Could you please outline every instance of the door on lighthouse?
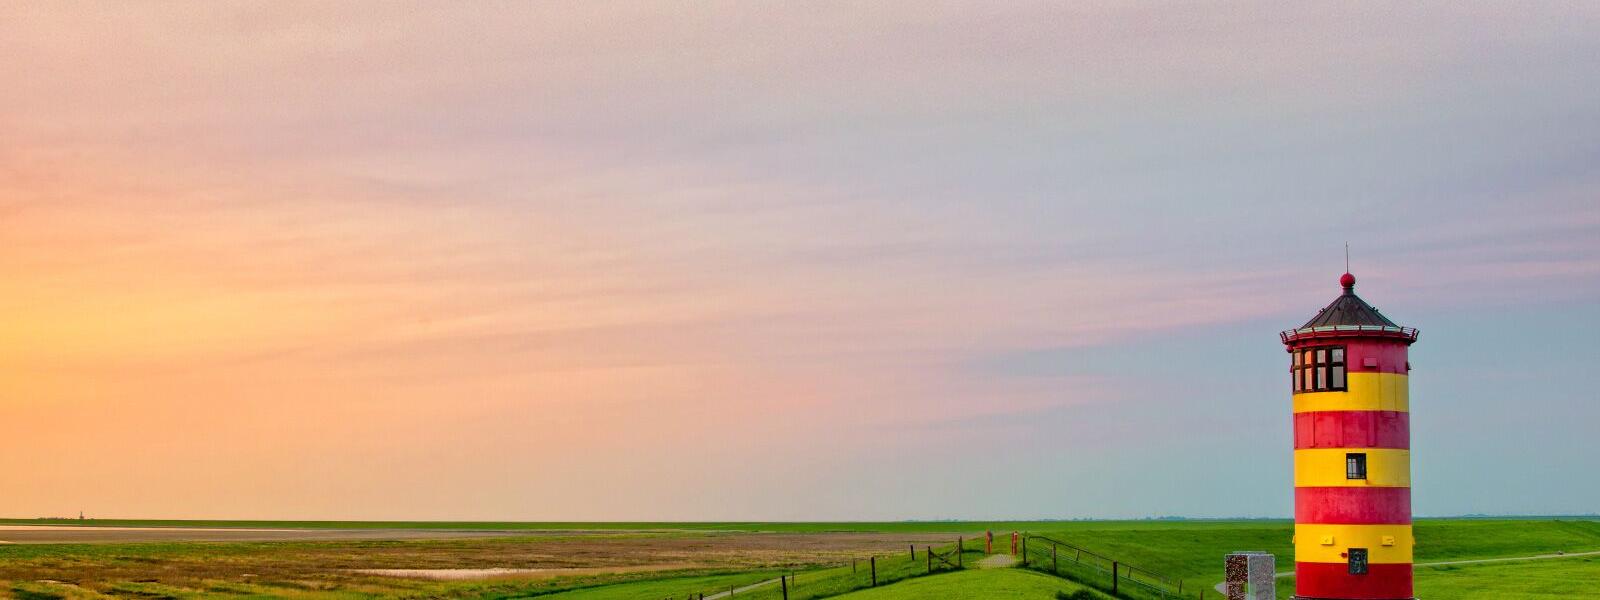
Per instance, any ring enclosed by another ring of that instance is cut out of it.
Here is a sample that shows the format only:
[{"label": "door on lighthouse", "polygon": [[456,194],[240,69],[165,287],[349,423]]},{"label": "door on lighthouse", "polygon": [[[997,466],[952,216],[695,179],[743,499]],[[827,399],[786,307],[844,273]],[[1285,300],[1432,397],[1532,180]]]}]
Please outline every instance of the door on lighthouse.
[{"label": "door on lighthouse", "polygon": [[1364,548],[1350,548],[1348,551],[1348,573],[1352,575],[1365,575],[1368,571],[1368,549]]}]

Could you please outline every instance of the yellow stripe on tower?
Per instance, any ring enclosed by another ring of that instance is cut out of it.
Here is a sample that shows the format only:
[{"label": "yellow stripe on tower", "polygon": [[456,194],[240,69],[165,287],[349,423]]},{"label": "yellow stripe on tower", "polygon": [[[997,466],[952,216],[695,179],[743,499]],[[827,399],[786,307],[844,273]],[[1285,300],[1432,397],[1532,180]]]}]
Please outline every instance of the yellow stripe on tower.
[{"label": "yellow stripe on tower", "polygon": [[[1409,450],[1403,449],[1355,448],[1336,448],[1332,449],[1301,449],[1294,452],[1294,475],[1296,487],[1409,487],[1411,482]],[[1347,479],[1347,453],[1366,453],[1366,479]]]},{"label": "yellow stripe on tower", "polygon": [[1403,374],[1383,373],[1350,373],[1348,377],[1346,392],[1317,392],[1294,394],[1293,399],[1293,409],[1295,413],[1326,411],[1392,411],[1409,412],[1408,376]]},{"label": "yellow stripe on tower", "polygon": [[1295,561],[1300,562],[1333,563],[1346,563],[1349,557],[1342,555],[1352,548],[1366,548],[1369,552],[1369,562],[1373,564],[1405,564],[1413,562],[1414,542],[1411,525],[1352,525],[1330,524],[1295,524]]}]

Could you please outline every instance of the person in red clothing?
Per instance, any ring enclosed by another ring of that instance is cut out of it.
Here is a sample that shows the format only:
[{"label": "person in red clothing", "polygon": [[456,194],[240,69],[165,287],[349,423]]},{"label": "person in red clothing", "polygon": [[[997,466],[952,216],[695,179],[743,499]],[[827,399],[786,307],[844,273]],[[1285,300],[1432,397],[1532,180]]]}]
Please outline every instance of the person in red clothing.
[{"label": "person in red clothing", "polygon": [[993,535],[992,531],[986,530],[986,548],[985,550],[986,554],[992,554],[992,547]]},{"label": "person in red clothing", "polygon": [[1017,531],[1013,531],[1011,535],[1011,554],[1016,555],[1018,551],[1018,545],[1019,535]]}]

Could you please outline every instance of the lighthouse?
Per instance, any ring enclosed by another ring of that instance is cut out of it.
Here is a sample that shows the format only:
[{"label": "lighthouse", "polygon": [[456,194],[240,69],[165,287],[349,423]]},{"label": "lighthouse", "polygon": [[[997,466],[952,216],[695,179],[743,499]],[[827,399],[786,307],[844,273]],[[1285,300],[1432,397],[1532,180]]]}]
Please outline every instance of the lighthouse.
[{"label": "lighthouse", "polygon": [[1408,349],[1418,338],[1418,330],[1397,325],[1355,294],[1355,277],[1347,272],[1339,280],[1343,293],[1303,325],[1279,334],[1288,352],[1294,423],[1295,547],[1296,598],[1302,600],[1408,600],[1413,598],[1413,544],[1411,497],[1408,375]]}]

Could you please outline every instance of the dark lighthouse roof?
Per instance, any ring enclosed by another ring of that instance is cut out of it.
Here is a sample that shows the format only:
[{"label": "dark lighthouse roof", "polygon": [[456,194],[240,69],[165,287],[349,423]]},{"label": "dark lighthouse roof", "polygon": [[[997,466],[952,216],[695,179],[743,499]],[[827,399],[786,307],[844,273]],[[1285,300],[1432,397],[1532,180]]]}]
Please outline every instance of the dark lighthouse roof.
[{"label": "dark lighthouse roof", "polygon": [[1354,293],[1355,277],[1348,272],[1339,279],[1344,292],[1299,328],[1282,332],[1281,337],[1285,344],[1300,339],[1314,337],[1369,336],[1405,338],[1414,342],[1418,333],[1415,328],[1400,327]]},{"label": "dark lighthouse roof", "polygon": [[1355,277],[1347,272],[1339,279],[1344,292],[1315,316],[1299,328],[1302,329],[1329,326],[1350,325],[1360,326],[1365,325],[1399,327],[1396,323],[1384,316],[1354,293]]}]

